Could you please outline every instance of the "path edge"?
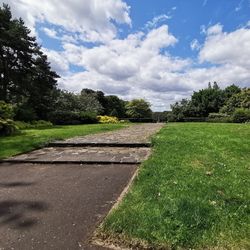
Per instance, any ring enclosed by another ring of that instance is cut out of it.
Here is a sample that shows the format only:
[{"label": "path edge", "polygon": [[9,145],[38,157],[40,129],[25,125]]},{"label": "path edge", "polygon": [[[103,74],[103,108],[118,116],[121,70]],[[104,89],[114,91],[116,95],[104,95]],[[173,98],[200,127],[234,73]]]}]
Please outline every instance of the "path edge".
[{"label": "path edge", "polygon": [[120,246],[110,243],[108,243],[100,237],[99,232],[100,228],[102,227],[103,223],[105,220],[120,204],[129,191],[133,184],[143,164],[138,164],[138,166],[136,169],[134,173],[125,187],[122,192],[119,196],[116,201],[111,208],[107,214],[101,221],[100,223],[94,231],[89,241],[89,242],[91,245],[104,247],[111,249],[118,250],[129,250],[130,248]]}]

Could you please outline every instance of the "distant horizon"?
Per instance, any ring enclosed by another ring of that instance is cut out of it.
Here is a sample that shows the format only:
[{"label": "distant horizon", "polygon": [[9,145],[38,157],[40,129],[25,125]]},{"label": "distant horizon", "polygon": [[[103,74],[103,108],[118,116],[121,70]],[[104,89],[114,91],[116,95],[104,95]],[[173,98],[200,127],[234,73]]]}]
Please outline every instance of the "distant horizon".
[{"label": "distant horizon", "polygon": [[170,105],[184,98],[189,98],[193,92],[207,87],[209,82],[217,82],[221,88],[234,84],[240,87],[250,87],[250,0],[224,0],[218,1],[206,0],[176,1],[172,0],[166,1],[160,0],[156,3],[152,1],[112,0],[84,0],[66,1],[44,0],[43,4],[30,0],[0,0],[1,6],[3,2],[10,6],[14,18],[21,17],[41,45],[51,64],[52,69],[56,71],[61,77],[58,81],[59,88],[74,92],[80,92],[83,87],[102,91],[107,95],[116,95],[125,100],[130,100],[136,98],[142,98],[151,103],[153,112],[170,111]]}]

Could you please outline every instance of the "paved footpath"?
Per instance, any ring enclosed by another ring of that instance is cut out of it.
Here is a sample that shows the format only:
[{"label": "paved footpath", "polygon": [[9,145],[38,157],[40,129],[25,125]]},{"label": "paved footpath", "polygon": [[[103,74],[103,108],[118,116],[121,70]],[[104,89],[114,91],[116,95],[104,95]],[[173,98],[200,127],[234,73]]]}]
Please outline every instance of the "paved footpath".
[{"label": "paved footpath", "polygon": [[[148,146],[138,147],[139,143],[150,143],[149,137],[162,128],[162,124],[142,124],[111,132],[66,140],[69,144],[53,146],[52,144],[47,148],[18,156],[0,164],[0,250],[15,249],[21,250],[40,249],[52,250],[96,249],[105,249],[100,247],[90,245],[89,241],[95,229],[111,208],[133,175],[137,167],[137,163],[146,159],[149,154]],[[132,143],[129,148],[121,143]],[[70,144],[78,142],[79,146]],[[53,157],[57,159],[53,163]],[[92,143],[96,145],[88,145]]]}]

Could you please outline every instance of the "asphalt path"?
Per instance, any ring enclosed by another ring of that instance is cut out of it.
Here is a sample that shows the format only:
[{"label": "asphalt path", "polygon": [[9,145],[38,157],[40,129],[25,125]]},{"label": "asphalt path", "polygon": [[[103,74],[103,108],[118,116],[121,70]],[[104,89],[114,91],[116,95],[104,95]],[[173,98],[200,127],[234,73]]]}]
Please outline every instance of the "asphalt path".
[{"label": "asphalt path", "polygon": [[11,164],[5,163],[0,165],[0,250],[11,249],[25,250],[34,249],[61,249],[104,249],[96,246],[90,246],[89,241],[93,232],[98,225],[111,208],[132,176],[136,168],[136,165],[88,165],[68,164],[64,165],[34,164]]}]

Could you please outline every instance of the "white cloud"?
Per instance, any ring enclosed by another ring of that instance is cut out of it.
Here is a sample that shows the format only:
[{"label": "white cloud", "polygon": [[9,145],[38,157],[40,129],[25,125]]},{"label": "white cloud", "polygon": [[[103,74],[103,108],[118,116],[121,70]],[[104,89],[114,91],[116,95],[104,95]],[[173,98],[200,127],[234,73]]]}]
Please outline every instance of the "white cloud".
[{"label": "white cloud", "polygon": [[66,74],[69,70],[69,64],[68,60],[67,60],[62,52],[54,51],[55,50],[50,50],[43,48],[42,49],[43,51],[47,56],[52,68],[60,75],[62,74]]},{"label": "white cloud", "polygon": [[[171,16],[164,14],[160,15],[159,15],[155,17],[150,21],[147,22],[145,26],[149,29],[154,28],[158,25],[157,24],[161,23],[172,18]],[[173,7],[172,10],[175,10],[176,8],[177,7]]]},{"label": "white cloud", "polygon": [[209,27],[206,32],[207,35],[214,35],[218,34],[222,32],[223,27],[222,25],[218,23],[219,24],[216,24],[212,26]]},{"label": "white cloud", "polygon": [[[75,91],[85,87],[104,90],[107,94],[117,94],[126,99],[137,98],[140,96],[152,101],[154,109],[165,109],[168,102],[165,97],[168,90],[173,93],[177,92],[191,90],[179,76],[180,72],[190,65],[191,61],[173,57],[167,54],[160,54],[161,49],[166,49],[174,44],[178,41],[173,35],[169,33],[167,24],[152,30],[146,34],[142,32],[128,35],[126,39],[115,39],[104,45],[100,45],[89,49],[83,46],[79,46],[69,43],[64,43],[64,54],[70,63],[84,67],[87,71],[64,77],[60,81],[60,85],[70,90]],[[160,96],[164,99],[155,100]],[[161,106],[165,103],[165,107]]]},{"label": "white cloud", "polygon": [[239,66],[250,69],[250,29],[246,27],[238,29],[230,33],[222,32],[222,26],[217,24],[217,25],[213,26],[208,29],[206,40],[200,52],[199,58],[201,62],[205,61],[218,64],[228,64],[232,65]]},{"label": "white cloud", "polygon": [[193,50],[199,50],[201,46],[198,40],[196,39],[192,40],[192,42],[190,44],[190,48]]},{"label": "white cloud", "polygon": [[195,65],[191,59],[176,58],[167,53],[161,53],[162,48],[168,51],[168,47],[175,44],[177,40],[168,30],[168,26],[164,25],[147,33],[140,32],[128,35],[125,39],[114,39],[103,45],[98,45],[92,48],[76,45],[72,43],[66,43],[63,45],[64,51],[58,55],[50,54],[50,58],[54,56],[54,64],[67,57],[67,63],[63,63],[63,65],[71,64],[81,66],[87,70],[79,73],[71,74],[67,71],[59,81],[60,86],[72,91],[78,91],[84,88],[88,88],[99,89],[108,94],[115,94],[125,99],[129,99],[141,97],[146,99],[153,104],[152,108],[155,110],[164,110],[170,106],[170,104],[183,98],[187,98],[191,95],[193,90],[197,90],[206,87],[208,82],[218,81],[222,88],[233,83],[243,86],[249,86],[250,72],[249,29],[243,28],[234,31],[230,33],[223,32],[221,26],[210,27],[206,35],[204,44],[200,44],[194,41],[194,47],[200,46],[199,59],[201,63],[208,62],[216,65],[208,68],[203,66],[199,62]]},{"label": "white cloud", "polygon": [[10,5],[15,17],[22,17],[27,25],[33,32],[35,35],[35,26],[37,22],[47,22],[56,25],[61,26],[66,30],[70,32],[81,32],[81,40],[92,41],[106,41],[115,37],[117,32],[116,26],[112,22],[123,23],[131,25],[131,20],[129,16],[129,6],[122,0],[80,0],[70,0],[72,1],[64,0],[59,1],[55,0],[43,0],[42,2],[33,0],[3,0],[5,1],[0,1],[0,4],[4,2]]},{"label": "white cloud", "polygon": [[45,27],[41,29],[43,30],[43,32],[48,36],[52,38],[56,38],[57,39],[58,38],[57,33],[58,32],[54,29],[50,29]]}]

